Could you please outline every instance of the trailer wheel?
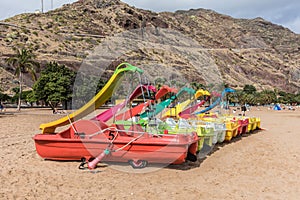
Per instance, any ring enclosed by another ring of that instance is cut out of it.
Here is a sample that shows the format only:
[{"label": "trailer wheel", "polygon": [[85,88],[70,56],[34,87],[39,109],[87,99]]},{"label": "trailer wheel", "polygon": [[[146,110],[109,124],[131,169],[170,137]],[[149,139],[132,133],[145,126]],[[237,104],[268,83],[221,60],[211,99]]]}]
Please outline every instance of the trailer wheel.
[{"label": "trailer wheel", "polygon": [[133,167],[132,168],[136,169],[140,169],[145,168],[148,164],[149,163],[145,160],[139,160],[135,161],[133,160],[129,160],[129,164]]}]

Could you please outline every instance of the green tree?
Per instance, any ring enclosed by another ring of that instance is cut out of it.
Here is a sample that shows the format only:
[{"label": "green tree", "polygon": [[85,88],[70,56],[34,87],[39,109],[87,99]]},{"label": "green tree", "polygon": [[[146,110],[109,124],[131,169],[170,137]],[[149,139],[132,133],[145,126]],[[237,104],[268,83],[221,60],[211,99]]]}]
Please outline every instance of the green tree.
[{"label": "green tree", "polygon": [[59,65],[59,64],[55,62],[51,62],[47,64],[45,69],[41,72],[41,76],[33,86],[33,92],[35,93],[30,95],[33,100],[37,99],[42,100],[46,103],[48,103],[53,110],[53,112],[59,103],[70,100],[72,96],[73,89],[73,85],[76,75],[76,73],[63,65]]},{"label": "green tree", "polygon": [[[13,97],[11,98],[12,102],[17,102],[20,95],[20,88],[18,87],[14,87],[16,88],[12,88],[12,92],[13,92],[15,93]],[[21,96],[21,100],[26,100],[24,101],[28,102],[27,100],[27,96],[33,91],[31,90],[27,91],[22,91]]]},{"label": "green tree", "polygon": [[294,102],[295,103],[299,105],[300,105],[300,93],[299,93],[295,95]]},{"label": "green tree", "polygon": [[278,102],[280,103],[287,104],[292,104],[299,103],[299,94],[294,94],[281,91],[277,94],[279,94]]},{"label": "green tree", "polygon": [[205,90],[206,88],[206,86],[201,83],[195,82],[191,82],[190,84],[192,88],[196,90],[203,89]]},{"label": "green tree", "polygon": [[243,89],[243,93],[244,92],[247,94],[253,94],[257,91],[255,87],[252,85],[248,85],[246,84]]},{"label": "green tree", "polygon": [[[88,76],[82,73],[78,73],[76,76],[76,82],[73,87],[73,97],[74,101],[72,101],[72,106],[75,110],[81,107],[87,103],[91,99],[105,86],[108,80],[105,76],[99,78],[98,76],[88,75]],[[118,86],[122,88],[122,85]]]},{"label": "green tree", "polygon": [[274,91],[270,90],[264,90],[260,92],[258,96],[259,103],[263,105],[268,105],[272,103],[276,103],[277,101],[276,93]]},{"label": "green tree", "polygon": [[227,101],[228,99],[229,103],[233,103],[235,106],[238,102],[239,103],[238,97],[236,93],[236,92],[232,93],[228,93],[227,96]]},{"label": "green tree", "polygon": [[154,85],[155,85],[157,89],[161,89],[159,88],[164,85],[165,83],[166,85],[166,80],[167,82],[166,78],[162,77],[159,77],[154,80]]},{"label": "green tree", "polygon": [[246,94],[242,91],[244,90],[236,90],[235,94],[234,92],[235,98],[236,98],[235,103],[239,103],[241,105],[245,104],[247,102],[246,99]]},{"label": "green tree", "polygon": [[20,93],[20,88],[19,87],[15,87],[11,89],[11,90],[14,94],[11,99],[11,102],[14,103],[18,103],[18,100],[20,95],[19,91]]},{"label": "green tree", "polygon": [[257,93],[254,93],[248,94],[246,92],[245,97],[245,103],[252,105],[256,105],[258,102],[257,95],[258,97]]},{"label": "green tree", "polygon": [[31,91],[28,91],[25,98],[26,102],[29,102],[31,105],[32,106],[34,102],[37,102],[38,100],[33,90],[29,90]]},{"label": "green tree", "polygon": [[15,67],[15,76],[16,74],[19,78],[19,92],[18,105],[17,109],[20,110],[21,108],[22,87],[23,79],[23,74],[26,73],[30,73],[34,82],[36,79],[36,70],[39,69],[39,65],[35,60],[35,55],[31,52],[33,51],[23,48],[21,49],[17,49],[15,55],[9,58],[8,57],[7,63]]},{"label": "green tree", "polygon": [[6,101],[10,100],[12,98],[6,94],[5,94],[1,92],[0,93],[0,103]]},{"label": "green tree", "polygon": [[97,84],[97,88],[96,93],[97,93],[107,84],[108,80],[106,79],[100,79]]}]

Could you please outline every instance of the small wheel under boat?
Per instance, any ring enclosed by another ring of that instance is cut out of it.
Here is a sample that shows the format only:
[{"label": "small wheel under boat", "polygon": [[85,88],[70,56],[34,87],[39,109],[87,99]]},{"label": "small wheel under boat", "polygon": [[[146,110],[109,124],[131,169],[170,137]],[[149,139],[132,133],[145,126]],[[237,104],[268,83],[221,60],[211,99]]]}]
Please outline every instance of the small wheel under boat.
[{"label": "small wheel under boat", "polygon": [[187,154],[186,160],[188,160],[192,162],[196,162],[197,160],[197,156],[189,152]]},{"label": "small wheel under boat", "polygon": [[129,162],[129,163],[132,167],[132,168],[136,169],[140,169],[145,168],[148,164],[149,163],[145,160],[138,160],[136,161],[132,160],[127,161]]}]

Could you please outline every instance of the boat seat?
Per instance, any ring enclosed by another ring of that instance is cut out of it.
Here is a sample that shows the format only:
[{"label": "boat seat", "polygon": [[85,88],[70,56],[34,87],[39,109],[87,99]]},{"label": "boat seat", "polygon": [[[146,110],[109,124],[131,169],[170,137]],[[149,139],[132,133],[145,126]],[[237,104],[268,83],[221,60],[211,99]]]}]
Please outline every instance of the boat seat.
[{"label": "boat seat", "polygon": [[100,120],[90,120],[97,124],[100,128],[102,130],[103,130],[109,127],[108,125]]},{"label": "boat seat", "polygon": [[81,135],[82,136],[84,137],[84,135],[91,135],[101,131],[109,127],[108,126],[108,125],[103,122],[96,120],[79,120],[72,123],[72,126],[69,127],[69,133],[71,138],[75,138]]},{"label": "boat seat", "polygon": [[118,130],[118,134],[122,136],[128,136],[128,133],[127,133],[124,125],[122,124],[116,124],[114,125],[117,130]]},{"label": "boat seat", "polygon": [[141,125],[137,124],[134,124],[130,126],[129,130],[131,131],[144,132],[144,131]]}]

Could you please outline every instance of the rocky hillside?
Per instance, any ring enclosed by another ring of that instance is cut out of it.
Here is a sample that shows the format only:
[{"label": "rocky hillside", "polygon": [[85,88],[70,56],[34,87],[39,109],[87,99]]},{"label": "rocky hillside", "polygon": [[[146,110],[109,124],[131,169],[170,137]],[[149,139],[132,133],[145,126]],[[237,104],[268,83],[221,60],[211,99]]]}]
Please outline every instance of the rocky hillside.
[{"label": "rocky hillside", "polygon": [[[14,54],[13,48],[25,46],[33,49],[39,62],[43,65],[49,61],[56,61],[77,70],[86,58],[91,57],[91,53],[96,47],[104,52],[102,57],[107,56],[103,46],[107,45],[109,49],[122,49],[118,54],[109,54],[107,63],[117,62],[121,60],[125,60],[137,66],[146,66],[151,76],[157,77],[161,74],[167,74],[171,77],[180,73],[186,80],[208,83],[221,81],[235,88],[241,88],[245,84],[255,85],[259,89],[271,89],[275,88],[289,92],[298,92],[300,88],[300,36],[283,27],[271,23],[260,18],[250,20],[242,19],[237,19],[204,9],[195,9],[187,11],[178,11],[174,13],[167,12],[157,13],[132,7],[118,0],[81,0],[72,4],[68,4],[58,9],[46,13],[32,14],[23,14],[4,20],[0,22],[0,64],[2,69],[1,74],[1,85],[4,90],[9,89],[14,69],[6,65],[5,59]],[[27,83],[31,85],[28,77]]]}]

